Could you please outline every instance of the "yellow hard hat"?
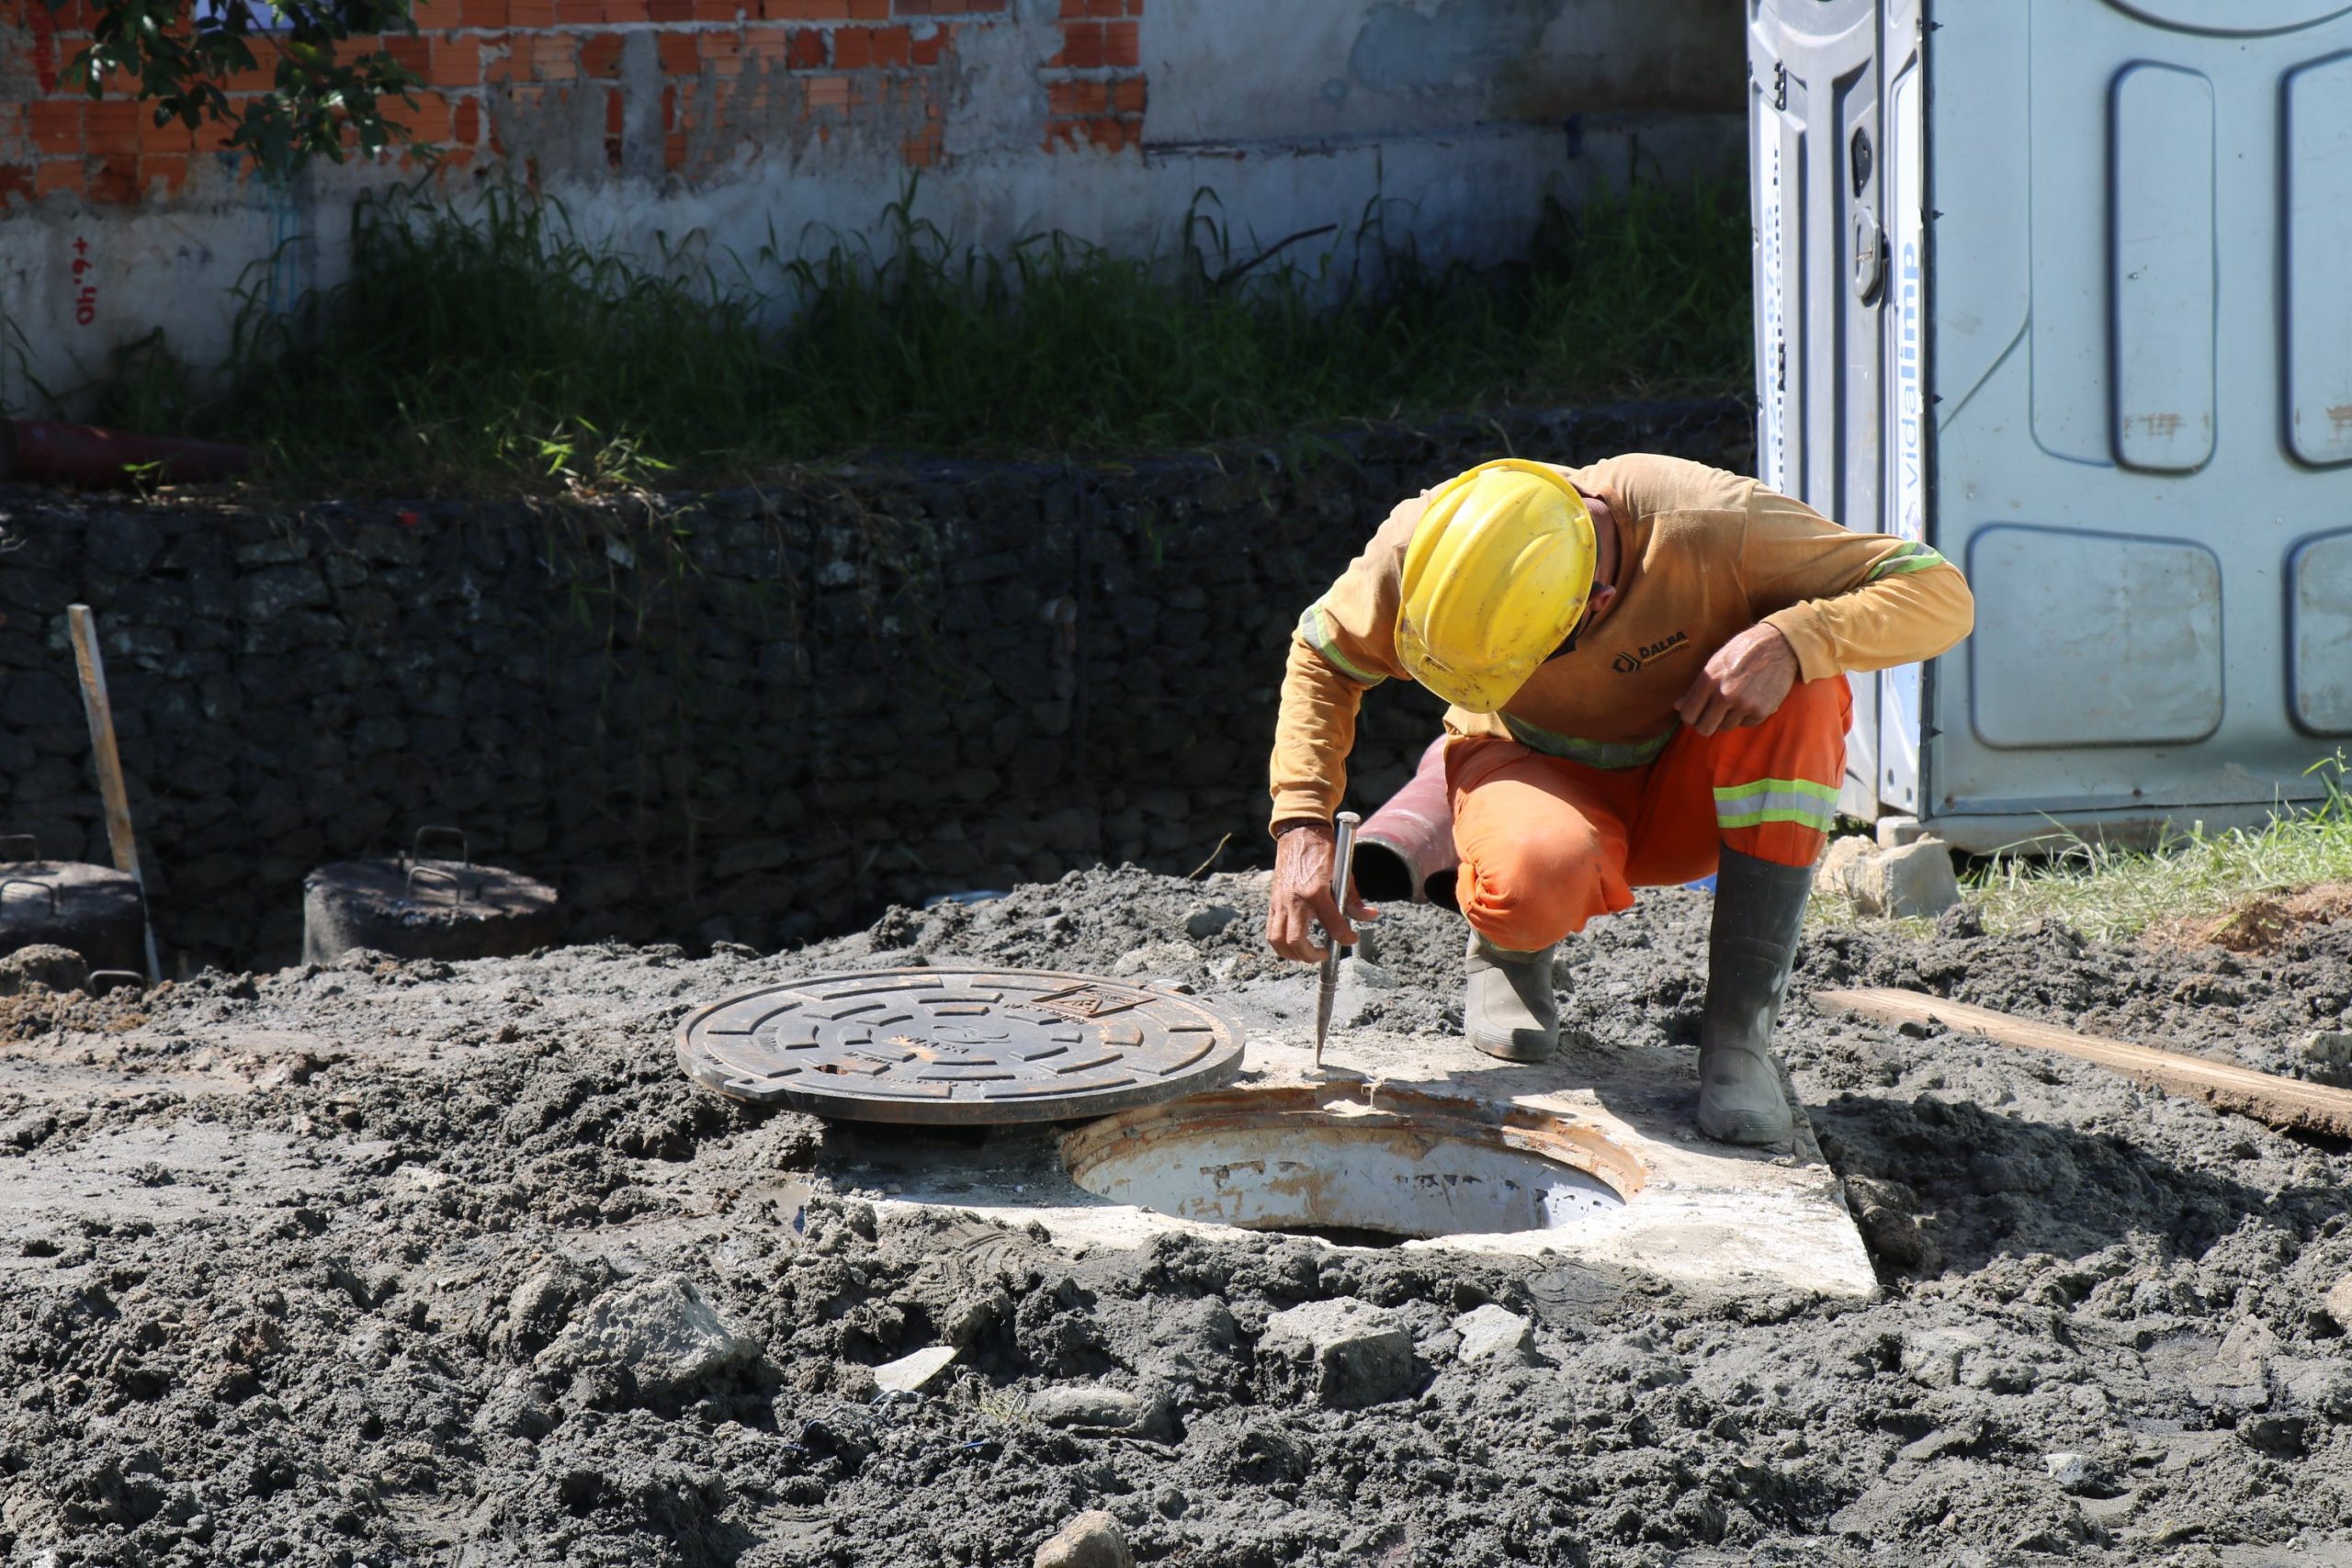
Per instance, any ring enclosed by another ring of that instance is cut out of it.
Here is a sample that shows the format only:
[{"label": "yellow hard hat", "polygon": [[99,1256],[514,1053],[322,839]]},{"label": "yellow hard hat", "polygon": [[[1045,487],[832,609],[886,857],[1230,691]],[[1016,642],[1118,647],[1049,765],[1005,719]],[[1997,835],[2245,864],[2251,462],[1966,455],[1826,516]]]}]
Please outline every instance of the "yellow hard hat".
[{"label": "yellow hard hat", "polygon": [[1459,707],[1487,714],[1499,709],[1576,626],[1589,595],[1595,570],[1595,529],[1582,496],[1544,464],[1505,458],[1469,469],[1443,485],[1430,497],[1407,552],[1396,631],[1398,658],[1416,681]]}]

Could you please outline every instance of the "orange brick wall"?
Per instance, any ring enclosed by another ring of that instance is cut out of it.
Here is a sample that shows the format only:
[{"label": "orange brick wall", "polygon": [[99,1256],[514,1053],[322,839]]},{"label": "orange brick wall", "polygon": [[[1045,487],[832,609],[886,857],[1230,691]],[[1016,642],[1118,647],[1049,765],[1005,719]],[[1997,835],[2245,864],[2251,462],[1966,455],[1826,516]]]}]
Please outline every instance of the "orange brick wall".
[{"label": "orange brick wall", "polygon": [[[739,154],[736,140],[710,133],[755,107],[769,120],[776,105],[789,105],[802,134],[827,141],[842,130],[887,129],[910,168],[935,168],[950,161],[943,128],[958,77],[957,51],[976,30],[1015,26],[1005,0],[415,0],[417,32],[382,44],[422,79],[413,107],[392,105],[393,116],[443,152],[446,169],[511,156],[536,174],[529,147],[507,147],[500,128],[527,130],[539,117],[592,115],[603,125],[603,157],[611,169],[673,172],[692,181]],[[59,88],[59,72],[86,42],[87,0],[51,12],[44,0],[0,0],[0,210],[64,190],[109,205],[168,197],[209,165],[237,178],[238,160],[222,156],[224,128],[155,127],[151,110],[126,97],[91,98]],[[1139,47],[1141,0],[1060,0],[1057,37],[1035,66],[1047,105],[1044,152],[1130,152],[1140,147],[1147,90]],[[266,67],[226,84],[238,107],[269,85],[266,42],[255,49]],[[635,35],[651,35],[657,79],[622,70]]]}]

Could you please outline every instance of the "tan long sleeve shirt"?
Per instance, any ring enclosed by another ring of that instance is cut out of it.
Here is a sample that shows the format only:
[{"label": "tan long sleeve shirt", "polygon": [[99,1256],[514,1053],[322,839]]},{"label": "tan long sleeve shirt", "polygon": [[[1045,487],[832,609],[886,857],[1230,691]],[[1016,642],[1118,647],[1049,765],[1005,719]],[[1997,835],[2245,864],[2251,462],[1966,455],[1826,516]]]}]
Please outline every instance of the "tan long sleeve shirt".
[{"label": "tan long sleeve shirt", "polygon": [[[1449,732],[1513,739],[1537,750],[1609,768],[1644,765],[1662,752],[1679,722],[1674,707],[1724,643],[1759,622],[1779,627],[1794,649],[1805,682],[1928,659],[1954,646],[1973,626],[1973,600],[1960,572],[1930,547],[1893,536],[1850,532],[1749,479],[1692,462],[1653,455],[1630,455],[1558,472],[1584,493],[1602,496],[1616,515],[1623,544],[1614,609],[1568,651],[1543,664],[1498,715],[1448,709]],[[1387,677],[1408,678],[1393,642],[1404,558],[1430,491],[1400,503],[1331,589],[1303,613],[1290,649],[1270,771],[1273,822],[1330,818],[1342,795],[1362,694]]]}]

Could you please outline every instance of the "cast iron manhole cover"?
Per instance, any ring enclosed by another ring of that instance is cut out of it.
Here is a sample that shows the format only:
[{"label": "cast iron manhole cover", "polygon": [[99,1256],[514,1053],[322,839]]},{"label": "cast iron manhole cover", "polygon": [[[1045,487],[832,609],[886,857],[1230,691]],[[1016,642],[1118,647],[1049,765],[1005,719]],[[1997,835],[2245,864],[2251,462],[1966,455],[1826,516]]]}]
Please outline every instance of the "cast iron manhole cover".
[{"label": "cast iron manhole cover", "polygon": [[834,1118],[911,1123],[1006,1123],[1092,1117],[1223,1086],[1239,1071],[1243,1046],[1235,1025],[1194,998],[1100,977],[1028,970],[922,968],[878,970],[802,980],[732,998],[690,1015],[679,1028],[679,1057],[690,1077],[737,1099],[791,1106]]}]

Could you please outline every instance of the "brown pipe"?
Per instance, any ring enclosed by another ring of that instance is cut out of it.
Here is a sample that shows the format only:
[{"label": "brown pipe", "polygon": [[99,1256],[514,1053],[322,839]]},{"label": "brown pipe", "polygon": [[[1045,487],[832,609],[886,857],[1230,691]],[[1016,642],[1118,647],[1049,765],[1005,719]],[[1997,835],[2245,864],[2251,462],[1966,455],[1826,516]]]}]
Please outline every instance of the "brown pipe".
[{"label": "brown pipe", "polygon": [[1359,832],[1355,873],[1360,895],[1375,903],[1401,898],[1457,908],[1453,873],[1458,863],[1452,832],[1451,808],[1444,765],[1446,737],[1441,736],[1427,748],[1411,780],[1365,820]]},{"label": "brown pipe", "polygon": [[91,426],[32,421],[0,421],[0,479],[96,488],[124,487],[144,478],[158,482],[199,482],[240,477],[252,468],[252,455],[247,447],[184,438],[133,434]]}]

